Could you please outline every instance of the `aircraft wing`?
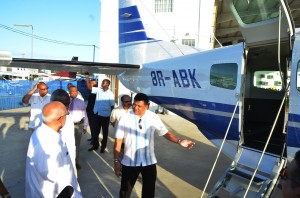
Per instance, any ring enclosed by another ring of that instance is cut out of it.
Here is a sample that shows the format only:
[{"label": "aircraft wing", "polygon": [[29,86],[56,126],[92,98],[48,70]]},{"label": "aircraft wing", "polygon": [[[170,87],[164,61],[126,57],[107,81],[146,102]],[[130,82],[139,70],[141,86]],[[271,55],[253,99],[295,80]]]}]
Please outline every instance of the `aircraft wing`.
[{"label": "aircraft wing", "polygon": [[87,71],[91,73],[99,73],[115,75],[122,73],[127,70],[136,70],[140,68],[140,65],[123,64],[115,63],[105,63],[93,62],[71,61],[56,60],[36,59],[29,59],[17,58],[13,58],[9,66],[10,67],[26,68],[30,68],[45,69],[58,72],[59,71],[64,71],[81,72],[83,73]]},{"label": "aircraft wing", "polygon": [[81,72],[83,73],[87,71],[91,73],[99,73],[106,74],[117,75],[129,70],[136,70],[140,69],[140,65],[127,64],[111,63],[88,62],[78,61],[53,60],[47,59],[35,59],[15,58],[11,58],[10,53],[4,52],[0,52],[0,65],[2,66],[22,68],[30,68],[50,70],[55,72],[64,71]]}]

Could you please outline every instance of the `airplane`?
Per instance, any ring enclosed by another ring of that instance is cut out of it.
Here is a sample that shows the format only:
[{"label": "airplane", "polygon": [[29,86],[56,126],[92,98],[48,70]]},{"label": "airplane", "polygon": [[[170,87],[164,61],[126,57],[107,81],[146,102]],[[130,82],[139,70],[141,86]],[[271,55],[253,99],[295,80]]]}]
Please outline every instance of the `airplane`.
[{"label": "airplane", "polygon": [[300,29],[296,30],[288,4],[284,0],[264,1],[246,1],[236,3],[240,1],[226,0],[227,4],[239,25],[245,41],[238,44],[210,50],[193,49],[182,45],[183,51],[187,51],[187,56],[172,50],[174,44],[152,38],[148,38],[139,14],[138,8],[134,2],[120,0],[119,19],[119,41],[120,63],[103,63],[51,60],[8,58],[3,57],[3,64],[13,67],[23,67],[77,72],[88,71],[92,73],[108,73],[117,75],[124,86],[135,92],[142,92],[148,95],[152,101],[186,119],[194,123],[205,136],[222,152],[233,160],[226,171],[210,191],[207,197],[216,197],[225,192],[228,196],[245,197],[269,197],[278,184],[280,171],[287,163],[293,159],[295,152],[300,149],[300,107],[298,99],[300,95],[299,65],[300,55]]}]

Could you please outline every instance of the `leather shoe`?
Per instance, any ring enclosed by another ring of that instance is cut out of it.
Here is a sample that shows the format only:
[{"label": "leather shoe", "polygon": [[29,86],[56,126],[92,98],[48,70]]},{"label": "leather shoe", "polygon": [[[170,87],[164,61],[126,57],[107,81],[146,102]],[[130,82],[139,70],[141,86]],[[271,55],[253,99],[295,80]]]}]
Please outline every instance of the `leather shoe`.
[{"label": "leather shoe", "polygon": [[100,153],[104,153],[105,152],[105,148],[101,148],[100,151]]},{"label": "leather shoe", "polygon": [[90,151],[97,150],[99,148],[97,147],[93,147],[95,146],[91,147],[91,148],[87,150]]}]

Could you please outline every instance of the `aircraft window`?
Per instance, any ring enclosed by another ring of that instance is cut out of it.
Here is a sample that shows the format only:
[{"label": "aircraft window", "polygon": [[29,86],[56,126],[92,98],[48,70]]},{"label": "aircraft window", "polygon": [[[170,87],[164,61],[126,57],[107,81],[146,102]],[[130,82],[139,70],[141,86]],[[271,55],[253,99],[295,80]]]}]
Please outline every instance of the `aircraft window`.
[{"label": "aircraft window", "polygon": [[226,64],[216,64],[212,65],[210,73],[210,84],[214,86],[223,88],[228,89],[234,90],[236,88],[237,80],[237,68],[238,68],[237,64],[233,63],[228,63]]},{"label": "aircraft window", "polygon": [[276,18],[279,16],[279,11],[278,13],[280,2],[277,0],[271,0],[273,1],[267,0],[233,0],[233,4],[243,23],[248,24],[254,23],[267,20],[269,19]]},{"label": "aircraft window", "polygon": [[297,81],[296,79],[297,85],[297,90],[300,91],[300,61],[298,62],[297,75]]},{"label": "aircraft window", "polygon": [[281,91],[282,89],[282,82],[281,78],[280,73],[279,71],[256,71],[254,74],[253,83],[254,87],[265,89],[269,89],[277,91]]}]

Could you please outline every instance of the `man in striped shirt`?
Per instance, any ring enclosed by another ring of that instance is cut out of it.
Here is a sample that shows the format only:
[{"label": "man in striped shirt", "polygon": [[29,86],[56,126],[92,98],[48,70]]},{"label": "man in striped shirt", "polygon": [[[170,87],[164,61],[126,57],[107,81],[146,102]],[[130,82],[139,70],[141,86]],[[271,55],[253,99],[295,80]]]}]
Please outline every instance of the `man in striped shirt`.
[{"label": "man in striped shirt", "polygon": [[[149,100],[148,96],[142,93],[138,93],[134,98],[133,109],[121,117],[117,126],[115,135],[114,156],[114,169],[116,176],[120,176],[120,163],[122,163],[122,175],[120,193],[120,197],[129,197],[140,172],[143,180],[142,197],[154,197],[155,193],[155,185],[157,174],[156,166],[157,160],[154,151],[154,132],[157,132],[159,136],[163,136],[170,141],[176,143],[185,148],[192,148],[195,143],[190,140],[182,140],[177,137],[165,127],[158,115],[148,110],[149,106]],[[124,156],[121,162],[118,159],[123,138],[125,143]]]}]

